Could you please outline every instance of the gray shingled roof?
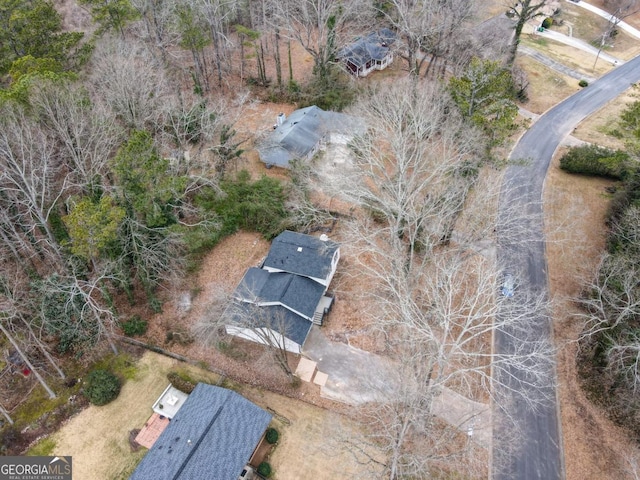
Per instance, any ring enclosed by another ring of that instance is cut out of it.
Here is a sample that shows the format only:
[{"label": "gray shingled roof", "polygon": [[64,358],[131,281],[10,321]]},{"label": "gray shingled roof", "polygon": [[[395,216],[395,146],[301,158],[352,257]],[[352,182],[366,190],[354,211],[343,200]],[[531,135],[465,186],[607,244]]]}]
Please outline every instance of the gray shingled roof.
[{"label": "gray shingled roof", "polygon": [[130,480],[209,480],[213,478],[217,480],[236,480],[249,460],[254,450],[271,420],[271,415],[233,391],[218,387],[199,383],[133,473]]},{"label": "gray shingled roof", "polygon": [[253,267],[248,269],[234,294],[235,298],[253,303],[271,302],[277,302],[288,308],[300,313],[307,318],[311,319],[320,300],[325,290],[324,286],[308,278],[289,273],[277,272],[271,273],[266,270]]},{"label": "gray shingled roof", "polygon": [[268,138],[257,147],[261,160],[268,165],[288,168],[290,161],[306,157],[322,139],[327,133],[334,132],[348,133],[351,131],[355,134],[364,130],[361,121],[348,115],[336,112],[327,112],[316,106],[311,106],[294,111],[285,121],[282,125],[278,126]]},{"label": "gray shingled roof", "polygon": [[238,324],[242,325],[247,315],[251,315],[253,320],[251,327],[256,328],[265,327],[283,335],[297,344],[303,346],[313,324],[312,322],[284,307],[279,305],[258,307],[261,314],[256,316],[256,307],[244,302],[237,302],[232,309],[232,322],[235,316]]},{"label": "gray shingled roof", "polygon": [[373,32],[366,36],[357,40],[353,43],[344,48],[338,53],[338,57],[359,67],[364,67],[368,61],[375,60],[379,61],[383,60],[390,50],[390,45],[395,42],[396,36],[394,32],[388,29],[384,28],[376,32]]},{"label": "gray shingled roof", "polygon": [[329,240],[323,241],[312,236],[289,231],[285,231],[273,240],[272,245],[262,267],[268,267],[303,276],[317,278],[326,278],[331,271],[331,265],[334,254],[339,247],[336,243]]}]

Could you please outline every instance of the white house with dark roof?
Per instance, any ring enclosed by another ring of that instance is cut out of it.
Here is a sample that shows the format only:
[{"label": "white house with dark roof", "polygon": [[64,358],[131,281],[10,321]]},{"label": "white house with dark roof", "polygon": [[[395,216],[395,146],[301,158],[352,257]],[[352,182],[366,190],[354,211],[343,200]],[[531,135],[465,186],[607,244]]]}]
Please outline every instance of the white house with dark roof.
[{"label": "white house with dark roof", "polygon": [[321,324],[332,303],[332,298],[325,295],[328,287],[335,273],[340,255],[339,245],[325,237],[319,238],[286,230],[273,240],[271,248],[261,268],[252,267],[248,269],[233,295],[236,301],[227,313],[228,321],[226,328],[226,333],[260,343],[268,343],[282,346],[288,351],[299,354],[313,324]]},{"label": "white house with dark roof", "polygon": [[200,383],[187,398],[131,476],[129,480],[237,480],[245,466],[249,464],[272,418],[270,414],[235,392],[219,387]]},{"label": "white house with dark roof", "polygon": [[311,106],[294,111],[287,119],[283,114],[279,115],[274,130],[257,148],[261,160],[269,168],[273,166],[284,168],[290,168],[290,163],[294,160],[310,161],[313,157],[325,144],[337,141],[342,144],[348,139],[359,133],[364,133],[364,126],[357,118],[341,113],[323,110],[316,106]]},{"label": "white house with dark roof", "polygon": [[376,70],[383,70],[389,66],[394,60],[394,54],[391,48],[396,39],[396,34],[387,28],[383,28],[378,31],[373,32],[366,36],[358,39],[351,44],[339,51],[337,58],[341,60],[348,72],[358,77],[364,77]]}]

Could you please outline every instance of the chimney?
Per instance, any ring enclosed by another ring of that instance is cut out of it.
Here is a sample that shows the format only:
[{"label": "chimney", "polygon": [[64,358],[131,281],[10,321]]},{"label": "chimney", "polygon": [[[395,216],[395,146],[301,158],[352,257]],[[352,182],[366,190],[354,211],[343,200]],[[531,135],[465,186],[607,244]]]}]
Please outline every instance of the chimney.
[{"label": "chimney", "polygon": [[281,112],[282,113],[279,113],[276,119],[276,125],[279,126],[283,125],[286,119],[286,118],[285,114]]}]

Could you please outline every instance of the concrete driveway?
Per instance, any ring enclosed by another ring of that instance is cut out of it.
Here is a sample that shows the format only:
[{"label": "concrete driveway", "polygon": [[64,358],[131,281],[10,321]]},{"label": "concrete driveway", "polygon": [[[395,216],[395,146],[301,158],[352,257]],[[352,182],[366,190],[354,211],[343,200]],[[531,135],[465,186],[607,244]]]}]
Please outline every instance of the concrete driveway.
[{"label": "concrete driveway", "polygon": [[383,401],[391,395],[397,376],[392,365],[387,359],[342,343],[330,342],[318,327],[314,325],[303,347],[303,355],[316,362],[319,371],[329,375],[325,385],[321,387],[321,395],[327,398],[352,405],[357,405],[369,402]]},{"label": "concrete driveway", "polygon": [[[303,355],[316,362],[318,371],[328,375],[325,385],[321,387],[321,395],[326,398],[353,405],[360,405],[368,402],[383,401],[392,398],[395,383],[399,376],[392,362],[380,356],[340,343],[329,341],[319,328],[314,325],[304,345]],[[486,447],[490,445],[492,432],[490,410],[488,405],[472,401],[446,388],[433,400],[432,413],[458,429],[468,434],[472,440]]]}]

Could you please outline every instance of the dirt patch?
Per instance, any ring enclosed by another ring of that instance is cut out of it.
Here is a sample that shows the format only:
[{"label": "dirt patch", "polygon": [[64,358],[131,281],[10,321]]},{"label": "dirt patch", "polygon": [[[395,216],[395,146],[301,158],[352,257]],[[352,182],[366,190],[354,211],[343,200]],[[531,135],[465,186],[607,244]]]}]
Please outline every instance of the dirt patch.
[{"label": "dirt patch", "polygon": [[580,480],[591,478],[603,480],[624,478],[624,473],[620,469],[629,444],[623,431],[607,420],[600,411],[589,402],[578,384],[575,360],[577,339],[581,331],[581,323],[575,318],[576,308],[572,300],[579,294],[582,281],[592,276],[605,241],[604,217],[609,199],[605,189],[612,183],[605,180],[565,174],[558,167],[559,157],[563,152],[562,148],[553,161],[546,179],[544,195],[545,223],[547,230],[547,255],[550,285],[553,301],[554,333],[558,349],[558,368],[559,396],[567,480]]}]

